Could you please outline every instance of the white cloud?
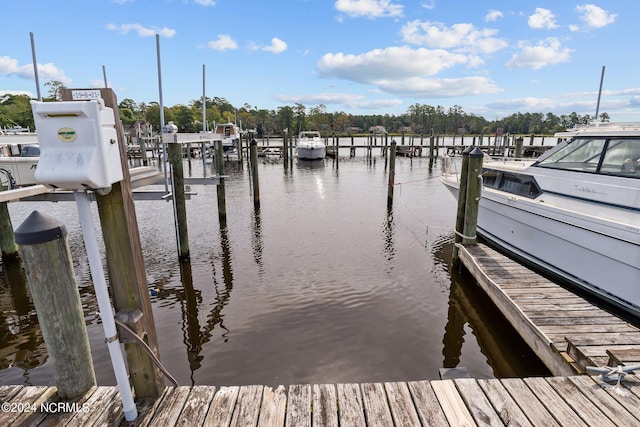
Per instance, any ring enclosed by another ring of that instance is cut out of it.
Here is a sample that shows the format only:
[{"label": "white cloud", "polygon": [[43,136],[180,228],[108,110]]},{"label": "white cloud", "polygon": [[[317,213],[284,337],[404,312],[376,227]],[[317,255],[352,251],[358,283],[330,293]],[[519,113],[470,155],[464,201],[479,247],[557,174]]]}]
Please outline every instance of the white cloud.
[{"label": "white cloud", "polygon": [[115,31],[121,34],[125,35],[132,31],[137,33],[141,37],[151,37],[157,34],[164,37],[169,38],[173,37],[176,33],[176,30],[165,27],[161,28],[153,27],[145,27],[140,24],[136,23],[132,24],[123,24],[117,25],[110,22],[107,26],[107,30]]},{"label": "white cloud", "polygon": [[[19,65],[17,60],[6,56],[0,56],[0,75],[15,76],[25,79],[34,79],[34,72],[32,64],[23,65]],[[38,73],[40,81],[47,80],[56,80],[61,82],[66,85],[71,84],[71,79],[66,76],[63,70],[60,69],[52,63],[48,63],[44,64],[38,64]]]},{"label": "white cloud", "polygon": [[404,25],[400,31],[405,42],[434,48],[451,49],[456,49],[463,51],[481,53],[492,53],[497,51],[506,47],[507,43],[502,39],[495,37],[497,30],[493,29],[477,29],[473,24],[467,23],[463,23],[455,24],[449,27],[442,23],[436,22],[423,22],[416,20]]},{"label": "white cloud", "polygon": [[456,65],[469,63],[470,58],[466,55],[451,53],[441,49],[433,50],[422,48],[415,49],[405,46],[382,49],[377,49],[358,55],[339,53],[334,53],[325,54],[317,64],[320,73],[328,76],[342,78],[363,83],[371,83],[380,79],[397,78],[405,78],[419,76],[434,75],[443,70]]},{"label": "white cloud", "polygon": [[219,37],[215,40],[208,42],[207,45],[210,49],[221,51],[235,49],[238,47],[237,43],[228,35],[222,34],[217,36]]},{"label": "white cloud", "polygon": [[599,7],[592,4],[576,5],[576,10],[580,15],[580,19],[590,28],[600,28],[613,23],[618,15],[614,14],[611,14]]},{"label": "white cloud", "polygon": [[287,43],[276,37],[271,39],[271,45],[263,47],[262,50],[276,54],[282,53],[282,52],[286,51],[288,47]]},{"label": "white cloud", "polygon": [[390,0],[336,0],[334,5],[337,10],[351,17],[365,17],[369,18],[390,17],[398,17],[403,15],[403,6],[398,4],[392,4]]},{"label": "white cloud", "polygon": [[215,6],[216,2],[213,0],[194,0],[195,3],[199,5],[207,7],[214,6]]},{"label": "white cloud", "polygon": [[446,97],[468,95],[474,95],[498,92],[500,89],[484,77],[471,77],[444,79],[435,79],[431,77],[448,68],[461,64],[472,65],[477,61],[476,57],[453,53],[441,49],[433,50],[422,48],[415,49],[405,46],[373,50],[361,55],[349,55],[341,53],[333,54],[325,54],[318,63],[318,69],[324,76],[338,78],[360,83],[374,85],[382,91],[403,96],[434,97]]},{"label": "white cloud", "polygon": [[573,51],[568,48],[562,48],[560,42],[557,38],[549,38],[540,41],[535,45],[530,45],[524,42],[520,43],[520,51],[513,55],[511,59],[507,62],[506,66],[510,68],[526,68],[539,69],[546,66],[564,62],[568,62]]},{"label": "white cloud", "polygon": [[493,10],[489,10],[489,11],[485,17],[485,21],[489,22],[493,22],[500,18],[504,17],[503,13],[499,11],[495,10],[491,9]]},{"label": "white cloud", "polygon": [[398,95],[425,98],[440,98],[462,96],[469,96],[498,93],[501,89],[484,77],[472,77],[437,79],[432,79],[415,77],[406,79],[394,79],[379,81],[378,86],[384,91]]},{"label": "white cloud", "polygon": [[555,21],[555,16],[550,10],[542,8],[536,8],[534,13],[528,19],[528,24],[530,28],[535,29],[554,29],[558,27]]}]

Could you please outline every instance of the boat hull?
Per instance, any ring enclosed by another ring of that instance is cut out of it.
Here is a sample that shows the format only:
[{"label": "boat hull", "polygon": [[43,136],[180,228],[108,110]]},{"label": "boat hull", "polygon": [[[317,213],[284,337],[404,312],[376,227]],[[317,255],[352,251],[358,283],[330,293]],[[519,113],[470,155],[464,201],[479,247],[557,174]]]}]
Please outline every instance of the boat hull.
[{"label": "boat hull", "polygon": [[[547,204],[538,200],[514,197],[485,187],[479,204],[477,233],[491,243],[556,277],[628,312],[640,319],[640,230],[614,223],[599,218],[596,222],[583,214]],[[455,178],[448,176],[441,180],[457,198],[458,188]]]},{"label": "boat hull", "polygon": [[39,158],[35,157],[2,157],[0,160],[0,177],[2,184],[5,189],[16,187],[38,184],[34,175],[37,163]]},{"label": "boat hull", "polygon": [[298,158],[308,160],[323,159],[326,154],[326,149],[324,146],[318,147],[320,146],[302,146],[298,145],[297,150]]}]

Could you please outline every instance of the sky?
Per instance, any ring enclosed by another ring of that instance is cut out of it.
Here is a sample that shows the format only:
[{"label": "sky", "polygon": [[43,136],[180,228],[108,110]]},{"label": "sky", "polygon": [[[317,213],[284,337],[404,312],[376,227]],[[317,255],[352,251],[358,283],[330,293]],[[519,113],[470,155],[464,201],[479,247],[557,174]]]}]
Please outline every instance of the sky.
[{"label": "sky", "polygon": [[[189,103],[203,96],[224,98],[234,106],[273,110],[302,103],[308,110],[324,105],[327,111],[358,115],[403,114],[414,104],[461,108],[464,112],[495,120],[516,113],[595,114],[601,75],[605,66],[600,112],[607,112],[612,121],[640,121],[640,87],[637,25],[640,14],[639,0],[558,1],[500,0],[25,0],[5,2],[0,28],[0,102],[3,94],[25,93],[36,97],[30,32],[33,36],[42,95],[47,96],[46,82],[57,80],[70,88],[105,87],[105,79],[120,101],[128,97],[138,103],[160,102],[160,92],[164,106]],[[158,50],[160,54],[161,86],[158,75]]]}]

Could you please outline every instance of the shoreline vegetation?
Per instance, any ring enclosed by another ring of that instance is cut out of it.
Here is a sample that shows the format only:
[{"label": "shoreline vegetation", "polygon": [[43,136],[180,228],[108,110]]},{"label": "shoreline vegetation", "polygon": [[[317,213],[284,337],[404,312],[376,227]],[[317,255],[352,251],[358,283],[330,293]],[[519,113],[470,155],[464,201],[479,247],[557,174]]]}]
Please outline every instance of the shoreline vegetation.
[{"label": "shoreline vegetation", "polygon": [[[300,104],[281,106],[275,110],[261,109],[246,103],[240,107],[233,106],[223,97],[205,97],[206,110],[204,115],[207,125],[203,126],[202,99],[192,100],[188,105],[178,104],[170,107],[164,106],[165,123],[173,122],[181,133],[196,133],[204,130],[211,131],[215,123],[237,123],[241,129],[248,130],[258,137],[285,134],[296,135],[303,130],[318,130],[325,136],[369,136],[379,134],[399,136],[408,134],[429,136],[434,135],[549,135],[595,120],[588,114],[582,116],[574,112],[567,115],[557,115],[551,112],[543,113],[515,113],[500,119],[490,121],[479,115],[465,112],[462,106],[445,107],[420,104],[411,105],[403,115],[355,115],[344,112],[328,112],[325,105],[310,107]],[[146,134],[157,133],[160,128],[160,107],[157,102],[139,103],[126,97],[117,104],[121,120],[126,128],[143,126]],[[18,127],[35,129],[30,104],[31,97],[24,95],[5,95],[0,101],[0,129]],[[49,89],[49,96],[43,100],[54,102],[60,99],[60,93],[65,87],[58,81],[44,83]],[[601,121],[609,121],[609,113],[603,112],[597,117]]]}]

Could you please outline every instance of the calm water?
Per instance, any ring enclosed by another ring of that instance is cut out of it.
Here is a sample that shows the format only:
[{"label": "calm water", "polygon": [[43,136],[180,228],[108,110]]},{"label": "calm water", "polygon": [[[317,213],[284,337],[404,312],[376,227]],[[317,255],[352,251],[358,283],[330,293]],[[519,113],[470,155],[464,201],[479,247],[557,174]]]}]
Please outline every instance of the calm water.
[{"label": "calm water", "polygon": [[[248,168],[228,161],[226,187],[228,223],[222,230],[218,224],[215,186],[192,187],[198,193],[187,202],[191,262],[178,263],[171,203],[159,201],[137,201],[136,206],[162,360],[181,385],[201,384],[218,385],[365,382],[437,379],[441,367],[466,367],[472,377],[483,378],[549,374],[469,277],[450,270],[455,201],[439,181],[439,164],[429,173],[427,159],[397,158],[395,197],[393,211],[386,211],[387,177],[384,158],[367,159],[363,154],[349,160],[348,150],[342,152],[339,167],[330,159],[313,163],[294,161],[292,169],[285,169],[281,160],[261,159],[259,174],[262,206],[258,214],[254,210]],[[52,371],[20,266],[4,265],[0,277],[0,384],[52,384]],[[99,320],[74,203],[10,203],[14,228],[36,209],[47,213],[66,223],[90,336],[98,383],[115,384]],[[184,173],[202,177],[202,161],[193,161]]]}]

